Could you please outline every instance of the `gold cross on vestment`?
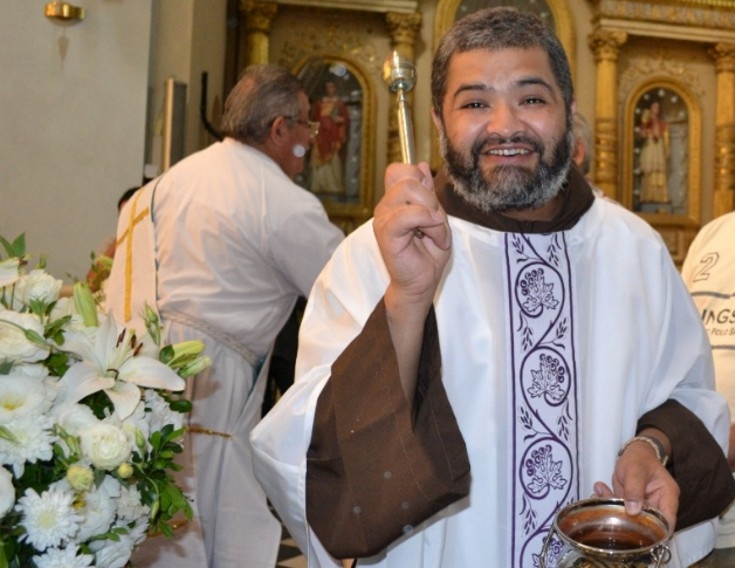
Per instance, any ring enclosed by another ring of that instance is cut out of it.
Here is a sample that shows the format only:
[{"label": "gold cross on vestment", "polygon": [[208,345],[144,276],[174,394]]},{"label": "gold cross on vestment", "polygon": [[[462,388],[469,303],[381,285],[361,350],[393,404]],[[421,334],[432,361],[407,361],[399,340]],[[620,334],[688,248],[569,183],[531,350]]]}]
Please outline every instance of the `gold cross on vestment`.
[{"label": "gold cross on vestment", "polygon": [[124,298],[124,323],[130,322],[132,316],[131,311],[132,282],[133,272],[132,266],[133,248],[133,231],[136,225],[142,221],[149,213],[149,206],[139,213],[136,213],[138,200],[143,192],[139,190],[134,197],[131,204],[128,227],[126,229],[118,239],[116,245],[116,250],[118,250],[123,241],[127,239],[125,255],[125,277]]}]

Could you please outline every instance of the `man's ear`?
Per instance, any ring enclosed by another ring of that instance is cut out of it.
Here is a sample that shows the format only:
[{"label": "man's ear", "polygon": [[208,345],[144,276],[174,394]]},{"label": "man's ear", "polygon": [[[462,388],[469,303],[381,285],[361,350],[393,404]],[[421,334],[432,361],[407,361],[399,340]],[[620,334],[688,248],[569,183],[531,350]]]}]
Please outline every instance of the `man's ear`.
[{"label": "man's ear", "polygon": [[283,116],[279,116],[272,122],[269,133],[269,137],[275,142],[279,142],[285,135],[288,128],[287,120]]},{"label": "man's ear", "polygon": [[433,122],[437,131],[441,131],[441,118],[438,114],[435,108],[432,105],[431,110],[431,114]]}]

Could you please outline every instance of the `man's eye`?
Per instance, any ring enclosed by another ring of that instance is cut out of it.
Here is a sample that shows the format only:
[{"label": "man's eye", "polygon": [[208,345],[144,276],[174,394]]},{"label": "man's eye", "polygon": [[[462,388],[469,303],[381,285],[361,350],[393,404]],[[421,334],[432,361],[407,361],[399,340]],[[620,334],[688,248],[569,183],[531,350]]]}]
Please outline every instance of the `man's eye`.
[{"label": "man's eye", "polygon": [[538,97],[527,97],[527,98],[523,100],[523,104],[532,104],[530,105],[538,104],[542,104],[546,101]]},{"label": "man's eye", "polygon": [[460,107],[465,108],[475,109],[480,108],[486,108],[487,106],[486,104],[480,101],[473,101],[465,103]]}]

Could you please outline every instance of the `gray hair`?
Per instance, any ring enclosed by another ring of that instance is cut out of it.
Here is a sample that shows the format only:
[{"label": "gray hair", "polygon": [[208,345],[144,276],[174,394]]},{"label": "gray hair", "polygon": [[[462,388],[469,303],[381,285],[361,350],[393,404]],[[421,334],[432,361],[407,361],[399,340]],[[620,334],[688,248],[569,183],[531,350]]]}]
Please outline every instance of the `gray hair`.
[{"label": "gray hair", "polygon": [[534,14],[506,7],[483,9],[470,14],[457,21],[442,39],[433,60],[431,86],[433,107],[440,118],[442,103],[446,94],[449,63],[453,54],[479,49],[485,49],[494,51],[510,48],[527,49],[540,46],[548,55],[552,72],[562,92],[569,121],[573,96],[573,88],[569,64],[563,47],[554,33]]},{"label": "gray hair", "polygon": [[590,173],[593,150],[592,132],[588,122],[578,111],[573,114],[573,123],[572,127],[575,145],[580,142],[584,149],[584,156],[580,168],[583,174],[586,175]]},{"label": "gray hair", "polygon": [[298,117],[300,113],[299,93],[304,92],[302,84],[287,70],[277,65],[253,65],[248,67],[226,99],[221,124],[221,131],[224,136],[228,136],[244,143],[261,143],[265,141],[273,121],[279,116]]}]

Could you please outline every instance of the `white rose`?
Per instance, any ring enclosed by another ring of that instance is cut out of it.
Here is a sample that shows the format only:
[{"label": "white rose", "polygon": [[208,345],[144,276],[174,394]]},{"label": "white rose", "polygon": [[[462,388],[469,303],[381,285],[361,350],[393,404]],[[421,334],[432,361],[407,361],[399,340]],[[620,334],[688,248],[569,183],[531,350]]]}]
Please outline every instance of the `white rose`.
[{"label": "white rose", "polygon": [[76,312],[72,299],[67,297],[61,297],[56,303],[50,314],[50,321],[53,322],[67,316],[72,316],[68,323],[64,327],[67,332],[72,331],[83,333],[87,329],[84,323],[82,316]]},{"label": "white rose", "polygon": [[0,467],[0,519],[12,508],[15,503],[15,489],[13,485],[13,478],[11,473],[4,467]]},{"label": "white rose", "polygon": [[30,330],[43,337],[43,326],[36,316],[28,313],[20,313],[8,310],[0,310],[0,361],[10,361],[16,363],[31,363],[43,360],[48,354],[48,349],[31,342],[26,337],[23,330]]},{"label": "white rose", "polygon": [[64,281],[54,278],[42,269],[34,269],[27,274],[21,277],[16,284],[15,295],[15,299],[27,305],[33,300],[37,300],[49,304],[57,300]]},{"label": "white rose", "polygon": [[[42,362],[36,363],[14,363],[12,371],[14,375],[35,378],[42,378],[48,376],[48,370]],[[54,378],[57,382],[58,379]]]},{"label": "white rose", "polygon": [[100,422],[89,407],[83,404],[73,403],[62,403],[54,408],[54,415],[56,423],[67,433],[73,436],[78,436],[81,431],[90,427]]},{"label": "white rose", "polygon": [[100,422],[80,431],[81,448],[84,455],[89,458],[96,468],[111,471],[127,460],[131,452],[129,441],[122,429],[110,424]]},{"label": "white rose", "polygon": [[0,288],[11,285],[19,279],[19,258],[8,258],[8,259],[0,261]]}]

